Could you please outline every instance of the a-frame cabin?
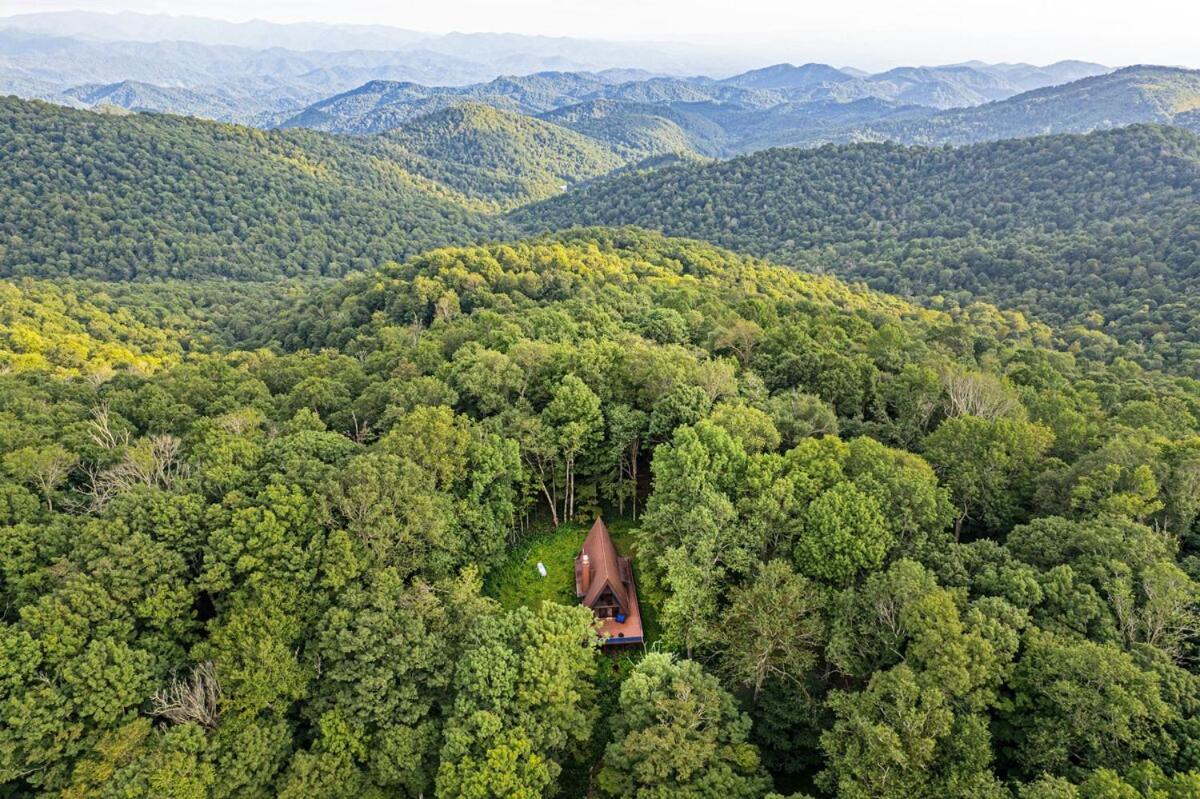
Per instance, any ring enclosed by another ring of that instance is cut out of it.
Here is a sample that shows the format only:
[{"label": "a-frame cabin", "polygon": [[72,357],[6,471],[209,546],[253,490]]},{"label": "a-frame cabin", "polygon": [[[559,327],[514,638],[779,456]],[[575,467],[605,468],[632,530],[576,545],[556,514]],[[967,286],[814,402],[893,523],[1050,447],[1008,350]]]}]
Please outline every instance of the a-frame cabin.
[{"label": "a-frame cabin", "polygon": [[636,589],[629,559],[618,554],[604,522],[598,517],[587,536],[575,561],[576,590],[582,604],[592,609],[601,623],[601,631],[607,645],[642,643],[643,631]]}]

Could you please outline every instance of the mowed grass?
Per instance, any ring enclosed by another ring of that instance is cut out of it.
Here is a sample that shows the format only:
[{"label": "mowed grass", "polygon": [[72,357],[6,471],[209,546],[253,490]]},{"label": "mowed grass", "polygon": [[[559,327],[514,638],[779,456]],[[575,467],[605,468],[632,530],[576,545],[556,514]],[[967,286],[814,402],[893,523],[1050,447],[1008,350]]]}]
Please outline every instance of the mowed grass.
[{"label": "mowed grass", "polygon": [[[574,561],[591,526],[571,523],[556,528],[537,531],[510,550],[504,562],[490,573],[485,581],[484,592],[497,599],[506,610],[522,606],[536,609],[546,600],[568,605],[577,603],[574,578]],[[632,535],[637,526],[629,520],[605,520],[620,555],[631,556],[646,642],[650,643],[658,639],[657,609],[660,603],[661,593],[638,561]],[[548,575],[542,578],[537,569],[539,561],[545,566]]]}]

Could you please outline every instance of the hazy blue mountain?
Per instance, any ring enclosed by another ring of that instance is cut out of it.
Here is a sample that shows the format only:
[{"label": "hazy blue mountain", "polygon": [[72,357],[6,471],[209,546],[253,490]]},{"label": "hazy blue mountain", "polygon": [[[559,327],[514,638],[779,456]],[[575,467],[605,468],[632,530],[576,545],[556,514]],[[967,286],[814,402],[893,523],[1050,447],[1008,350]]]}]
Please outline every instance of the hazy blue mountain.
[{"label": "hazy blue mountain", "polygon": [[22,14],[0,19],[0,25],[37,33],[107,41],[157,42],[162,41],[186,41],[216,45],[234,45],[258,49],[277,47],[299,50],[364,49],[391,49],[405,46],[431,37],[427,34],[386,26],[303,23],[283,24],[255,21],[237,23],[201,17],[125,12],[115,14],[84,11],[69,11]]},{"label": "hazy blue mountain", "polygon": [[662,77],[614,83],[594,73],[557,72],[511,77],[460,87],[430,87],[418,84],[375,81],[314,104],[285,122],[286,127],[310,127],[328,131],[364,134],[388,130],[429,112],[469,102],[535,115],[606,142],[628,157],[686,151],[716,158],[776,146],[804,146],[828,142],[891,140],[919,143],[959,143],[1061,132],[1081,132],[1139,122],[1171,123],[1175,115],[1193,108],[1196,73],[1170,68],[1131,68],[1019,94],[1014,86],[1104,68],[1079,62],[1065,62],[1044,68],[1021,65],[958,65],[923,68],[900,68],[864,78],[816,65],[774,67],[726,80]]},{"label": "hazy blue mountain", "polygon": [[768,108],[786,100],[788,95],[782,92],[734,86],[704,78],[685,79],[662,77],[643,81],[628,82],[600,90],[600,94],[606,98],[656,104],[705,103],[711,102],[757,108]]},{"label": "hazy blue mountain", "polygon": [[260,52],[243,48],[204,45],[187,42],[119,42],[103,43],[0,28],[0,61],[7,70],[19,70],[45,81],[66,86],[87,83],[108,83],[126,80],[138,80],[164,85],[197,85],[245,73],[243,62]]},{"label": "hazy blue mountain", "polygon": [[39,78],[22,69],[2,66],[4,61],[0,58],[0,96],[14,95],[27,99],[37,99],[55,102],[70,106],[75,105],[70,99],[61,96],[61,87],[58,83]]},{"label": "hazy blue mountain", "polygon": [[647,80],[657,77],[664,77],[664,75],[658,74],[648,70],[635,68],[612,68],[601,70],[595,73],[598,78],[610,83],[617,84],[635,81]]},{"label": "hazy blue mountain", "polygon": [[259,49],[175,41],[151,42],[97,42],[0,28],[0,92],[78,107],[101,87],[125,86],[107,91],[111,96],[103,99],[131,109],[179,113],[220,120],[270,125],[288,118],[314,102],[378,78],[434,84],[473,84],[491,78],[495,73],[484,65],[417,48],[400,53],[388,51],[298,51],[279,48]]},{"label": "hazy blue mountain", "polygon": [[431,87],[409,82],[373,81],[316,103],[284,122],[281,127],[305,127],[334,132],[366,134],[389,130],[430,112],[467,103],[482,104],[533,115],[576,103],[611,85],[599,77],[586,73],[563,73],[555,72],[529,75],[520,77],[506,76],[484,83],[463,87]]},{"label": "hazy blue mountain", "polygon": [[901,67],[871,76],[865,81],[889,99],[904,103],[941,108],[975,105],[1012,96],[1021,90],[1002,76],[967,66],[944,67]]},{"label": "hazy blue mountain", "polygon": [[1178,114],[1173,118],[1173,124],[1177,126],[1182,127],[1200,134],[1200,107],[1192,110]]},{"label": "hazy blue mountain", "polygon": [[[0,17],[0,28],[61,37],[72,37],[98,42],[142,42],[183,41],[206,45],[231,45],[260,50],[277,47],[295,51],[377,51],[403,55],[412,49],[485,66],[489,73],[473,78],[478,81],[506,73],[525,73],[550,70],[590,70],[638,68],[672,74],[690,74],[718,69],[727,58],[680,43],[617,42],[578,38],[499,33],[471,33],[429,34],[387,26],[308,23],[282,24],[259,21],[236,23],[198,17],[127,13],[116,14],[70,11]],[[443,80],[436,83],[453,83],[458,81]]]},{"label": "hazy blue mountain", "polygon": [[933,109],[916,105],[909,105],[872,97],[847,102],[823,101],[783,104],[764,111],[745,115],[740,124],[726,122],[735,142],[731,149],[735,152],[751,152],[771,147],[792,146],[810,146],[824,142],[852,138],[845,132],[888,120],[917,120],[935,113]]},{"label": "hazy blue mountain", "polygon": [[1008,97],[1030,89],[1053,85],[1108,71],[1107,67],[1083,62],[1062,62],[1045,67],[1022,64],[987,65],[980,61],[964,64],[928,67],[901,67],[871,75],[858,70],[839,69],[823,64],[807,64],[799,67],[788,64],[780,64],[748,72],[725,79],[722,84],[776,91],[783,94],[787,101],[832,100],[843,102],[872,98],[942,109],[975,105]]},{"label": "hazy blue mountain", "polygon": [[[189,105],[185,112],[209,118],[249,121],[268,111],[285,108],[295,111],[326,97],[362,84],[373,77],[450,84],[474,83],[492,77],[488,67],[420,49],[401,53],[378,51],[304,52],[275,48],[263,50],[188,42],[97,42],[0,28],[0,88],[17,95],[73,104],[56,96],[64,92],[129,81],[169,89],[184,89],[203,95],[224,95],[240,99],[233,109],[221,102],[209,106]],[[155,100],[141,105],[156,111],[180,111],[178,104]]]},{"label": "hazy blue mountain", "polygon": [[250,77],[269,78],[283,81],[311,75],[315,70],[337,68],[360,71],[346,73],[343,84],[318,83],[310,78],[309,85],[315,91],[344,90],[365,82],[364,75],[379,77],[390,71],[394,79],[409,79],[451,85],[479,82],[495,76],[496,72],[484,64],[420,48],[402,51],[366,50],[335,51],[331,50],[298,51],[280,47],[252,48],[181,41],[141,42],[101,42],[0,28],[0,65],[23,68],[46,79],[71,84],[139,80],[166,85],[195,85]]},{"label": "hazy blue mountain", "polygon": [[697,110],[714,105],[718,114],[728,110],[767,109],[788,101],[788,93],[748,88],[702,78],[652,77],[648,79],[614,83],[603,75],[584,72],[546,72],[522,76],[504,76],[488,82],[460,87],[444,86],[438,87],[383,81],[373,81],[351,90],[315,103],[284,123],[284,127],[311,127],[332,132],[369,133],[386,130],[437,108],[468,102],[473,102],[537,115],[580,103],[604,99],[665,108]]},{"label": "hazy blue mountain", "polygon": [[[391,129],[427,114],[470,102],[535,116],[602,99],[642,106],[614,117],[615,106],[603,107],[603,124],[589,111],[575,123],[605,128],[601,139],[629,154],[646,155],[685,149],[707,155],[726,155],[766,146],[898,136],[903,127],[930,115],[911,106],[939,109],[973,106],[1105,68],[1093,64],[1066,62],[1045,66],[971,63],[941,67],[903,67],[875,75],[818,64],[778,64],[719,79],[665,75],[682,62],[661,59],[657,46],[510,34],[452,34],[433,36],[379,26],[276,25],[268,23],[228,23],[198,18],[131,14],[57,13],[0,18],[0,91],[77,107],[107,104],[132,110],[175,113],[269,127],[307,127],[332,132],[368,134]],[[661,109],[648,116],[644,105]]]},{"label": "hazy blue mountain", "polygon": [[[0,91],[75,107],[113,106],[138,111],[166,112],[269,127],[306,127],[330,132],[368,134],[394,129],[428,114],[471,103],[544,119],[595,138],[627,160],[680,151],[719,157],[771,147],[860,140],[891,140],[921,143],[961,143],[1055,132],[1077,132],[1138,122],[1170,122],[1193,107],[1194,73],[1166,68],[1138,68],[1109,73],[1101,65],[1071,60],[1048,65],[967,63],[932,67],[901,67],[872,75],[822,64],[778,64],[720,79],[674,76],[643,66],[656,60],[655,46],[621,45],[601,53],[610,44],[578,39],[501,34],[452,34],[432,36],[378,26],[235,24],[186,17],[65,13],[0,18]],[[285,46],[260,46],[269,33]],[[160,40],[165,36],[192,37],[188,40]],[[1190,116],[1178,124],[1195,125]]]},{"label": "hazy blue mountain", "polygon": [[210,116],[216,119],[232,119],[238,115],[248,98],[233,96],[224,96],[216,92],[202,92],[183,88],[163,87],[136,81],[123,81],[118,83],[86,85],[75,87],[62,94],[75,99],[83,106],[109,104],[135,111],[160,111],[184,115],[201,116]]},{"label": "hazy blue mountain", "polygon": [[799,66],[789,64],[779,64],[747,72],[725,79],[723,83],[747,88],[779,90],[804,90],[853,80],[854,76],[825,64],[810,63]]},{"label": "hazy blue mountain", "polygon": [[953,66],[964,66],[1002,78],[1021,91],[1025,91],[1074,81],[1112,71],[1109,67],[1094,63],[1075,60],[1065,60],[1043,66],[1037,66],[1025,63],[1011,63],[989,64],[979,61],[973,61]]},{"label": "hazy blue mountain", "polygon": [[[1149,122],[1173,124],[1178,116],[1188,114],[1200,106],[1200,71],[1154,66],[1135,66],[1065,84],[1024,93],[1004,100],[974,107],[944,111],[921,119],[900,119],[871,124],[862,129],[845,132],[844,138],[869,138],[921,144],[960,144],[1054,133],[1079,133]],[[1182,126],[1190,126],[1192,117],[1184,116]]]}]

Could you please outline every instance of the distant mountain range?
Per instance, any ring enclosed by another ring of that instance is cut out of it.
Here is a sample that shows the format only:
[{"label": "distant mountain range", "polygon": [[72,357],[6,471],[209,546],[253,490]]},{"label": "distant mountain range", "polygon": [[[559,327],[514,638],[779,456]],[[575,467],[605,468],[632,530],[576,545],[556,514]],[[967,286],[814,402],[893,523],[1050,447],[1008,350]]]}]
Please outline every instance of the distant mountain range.
[{"label": "distant mountain range", "polygon": [[[684,152],[711,157],[723,157],[777,146],[808,146],[830,142],[883,141],[923,144],[960,144],[1055,133],[1083,132],[1148,122],[1195,128],[1200,117],[1200,71],[1142,65],[1099,74],[974,105],[942,109],[898,99],[914,95],[912,83],[904,92],[894,91],[901,82],[899,70],[864,78],[821,65],[780,65],[721,80],[661,77],[620,82],[598,73],[544,73],[458,87],[432,87],[378,80],[318,102],[281,123],[281,127],[306,127],[337,133],[372,134],[401,126],[428,113],[463,104],[481,104],[546,120],[598,139],[628,157]],[[1013,75],[1009,86],[1078,74],[1094,68],[1074,61],[1034,70],[1005,65],[986,72],[976,65],[915,70],[948,84],[952,77],[961,87],[965,70],[996,87],[990,72]]]},{"label": "distant mountain range", "polygon": [[[535,116],[596,99],[665,106],[664,119],[680,123],[673,115],[696,112],[726,132],[703,136],[697,151],[715,154],[737,151],[745,135],[771,143],[774,122],[748,119],[746,113],[770,108],[777,119],[795,116],[800,139],[827,130],[832,122],[855,124],[888,119],[901,107],[941,110],[970,106],[1108,71],[1102,65],[1066,61],[1044,67],[976,62],[937,67],[904,67],[877,74],[820,64],[780,64],[725,77],[717,62],[697,48],[674,43],[618,43],[585,39],[504,34],[430,34],[384,26],[227,22],[203,18],[125,13],[61,12],[0,17],[0,92],[77,107],[116,105],[130,110],[174,113],[261,126],[310,126],[334,132],[368,133],[392,128],[425,113],[472,101]],[[885,102],[830,110],[829,119],[819,106],[798,111],[788,106],[805,103],[843,104],[864,100]]]},{"label": "distant mountain range", "polygon": [[[375,79],[461,85],[490,79],[506,70],[498,64],[487,65],[421,49],[411,50],[294,51],[280,48],[260,49],[179,41],[141,42],[103,42],[47,35],[3,27],[0,19],[0,94],[14,94],[78,107],[91,104],[82,98],[102,90],[102,97],[131,109],[187,114],[227,121],[239,121],[268,126],[320,100]],[[548,69],[553,62],[537,58],[516,58],[503,65],[519,72]]]},{"label": "distant mountain range", "polygon": [[[373,81],[314,104],[282,125],[312,127],[333,132],[369,133],[387,129],[431,110],[465,102],[483,103],[531,114],[542,114],[579,103],[606,100],[634,103],[699,114],[723,127],[755,127],[745,112],[771,111],[776,121],[799,114],[797,127],[806,130],[828,126],[811,124],[812,109],[796,109],[799,104],[820,103],[844,124],[861,124],[871,119],[889,117],[899,108],[910,107],[917,112],[970,106],[1018,94],[1031,85],[1041,87],[1069,82],[1081,75],[1098,75],[1109,71],[1101,65],[1063,62],[1045,67],[965,65],[897,69],[865,78],[824,64],[777,65],[736,75],[722,80],[661,76],[632,80],[615,80],[612,75],[581,73],[545,73],[519,77],[508,77],[466,86],[426,86],[415,82]],[[846,110],[832,107],[863,100],[878,101]],[[741,138],[736,130],[731,138]]]},{"label": "distant mountain range", "polygon": [[1197,111],[1200,107],[1200,71],[1154,66],[1134,66],[1103,75],[1087,77],[1064,85],[1038,89],[1003,100],[974,107],[948,110],[916,119],[879,120],[867,126],[867,138],[922,144],[964,144],[982,141],[1058,133],[1086,132],[1138,123],[1154,122],[1196,129]]},{"label": "distant mountain range", "polygon": [[1143,65],[1117,69],[1075,60],[1043,66],[970,62],[939,66],[899,67],[875,74],[817,63],[772,65],[720,78],[682,74],[674,47],[502,34],[430,34],[378,26],[239,24],[189,17],[71,12],[0,18],[0,92],[77,108],[168,113],[250,125],[384,138],[379,145],[411,175],[433,182],[470,208],[488,212],[542,199],[610,172],[663,163],[663,157],[726,158],[767,148],[878,141],[934,145],[956,145],[1053,133],[1079,133],[1149,122],[1200,130],[1200,71]]},{"label": "distant mountain range", "polygon": [[[933,118],[932,126],[947,125],[942,119],[970,119],[975,107],[943,109],[911,101],[916,93],[913,73],[931,77],[923,90],[950,103],[950,86],[965,86],[965,73],[974,74],[977,88],[985,83],[1011,100],[1017,97],[1015,80],[1000,89],[1002,80],[976,66],[958,66],[907,71],[909,81],[902,90],[899,70],[863,78],[824,65],[779,65],[719,80],[660,76],[622,81],[610,73],[543,73],[463,86],[432,87],[412,82],[374,81],[320,101],[280,123],[284,127],[308,127],[332,132],[368,134],[391,129],[427,113],[464,103],[483,104],[541,118],[651,154],[665,150],[665,141],[707,156],[723,156],[767,147],[910,136],[917,141],[920,123]],[[1047,67],[1019,70],[1011,65],[994,68],[995,73],[1019,75],[1021,84],[1063,78],[1104,68],[1075,62],[1064,62]],[[1148,116],[1140,106],[1129,109],[1130,122],[1167,120],[1161,116]],[[953,102],[968,105],[977,99],[963,89]],[[1189,71],[1162,68],[1161,76],[1168,81]],[[1084,130],[1106,125],[1084,125],[1082,121],[1069,130]],[[639,141],[653,128],[655,142]]]},{"label": "distant mountain range", "polygon": [[72,11],[0,17],[0,92],[35,86],[51,93],[78,85],[116,83],[127,80],[204,90],[218,87],[259,93],[276,83],[308,91],[307,99],[292,106],[297,110],[318,99],[378,79],[415,81],[433,85],[458,85],[486,81],[501,75],[554,71],[648,70],[644,74],[696,74],[710,71],[720,61],[680,43],[623,42],[499,33],[453,33],[437,35],[383,26],[267,23],[261,22],[232,23],[211,19],[127,13],[111,14]]}]

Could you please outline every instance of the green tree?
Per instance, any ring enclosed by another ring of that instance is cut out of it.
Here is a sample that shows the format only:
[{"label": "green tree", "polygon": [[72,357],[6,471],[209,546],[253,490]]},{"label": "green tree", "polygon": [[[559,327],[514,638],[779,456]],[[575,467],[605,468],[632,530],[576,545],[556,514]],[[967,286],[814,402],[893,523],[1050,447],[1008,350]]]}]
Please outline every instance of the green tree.
[{"label": "green tree", "polygon": [[756,701],[767,681],[779,682],[795,690],[807,684],[811,672],[818,663],[825,636],[825,626],[822,611],[823,598],[817,587],[801,576],[795,574],[789,564],[781,560],[773,560],[765,565],[749,585],[731,592],[729,608],[723,619],[722,656],[725,671],[735,682],[751,687]]},{"label": "green tree", "polygon": [[958,512],[955,524],[955,538],[959,540],[965,521],[977,520],[990,529],[1001,529],[1019,519],[1026,513],[1043,456],[1052,443],[1052,433],[1042,425],[1004,418],[990,421],[974,416],[959,416],[945,421],[927,438],[925,454],[952,493]]},{"label": "green tree", "polygon": [[476,619],[454,673],[455,699],[446,723],[436,782],[437,797],[548,796],[561,771],[560,760],[570,748],[584,745],[591,736],[594,719],[594,689],[590,682],[599,641],[589,609],[545,603],[536,614],[524,608],[505,614],[487,614]]},{"label": "green tree", "polygon": [[603,439],[604,425],[600,399],[582,380],[572,374],[567,376],[553,390],[552,398],[541,413],[542,421],[551,432],[559,453],[563,475],[563,517],[569,519],[575,516],[577,463],[581,457],[587,458]]},{"label": "green tree", "polygon": [[846,585],[863,571],[873,571],[881,566],[888,551],[895,542],[895,535],[875,499],[849,483],[841,483],[820,494],[804,512],[801,530],[795,544],[793,555],[798,569],[803,573],[836,585]]},{"label": "green tree", "polygon": [[53,501],[56,490],[65,482],[79,459],[59,444],[40,447],[27,447],[8,453],[4,458],[5,469],[19,482],[34,486],[41,494],[48,510],[54,511]]},{"label": "green tree", "polygon": [[600,788],[609,796],[634,797],[762,797],[770,784],[761,767],[757,748],[748,741],[750,718],[739,712],[732,696],[722,689],[715,678],[705,673],[697,663],[687,660],[676,661],[666,654],[650,654],[639,663],[621,687],[618,715],[612,721],[614,740],[607,747],[598,780]]},{"label": "green tree", "polygon": [[1012,677],[1013,701],[1002,717],[1010,734],[1015,765],[1028,774],[1044,772],[1060,776],[1074,777],[1087,770],[1102,767],[1122,769],[1142,757],[1160,753],[1162,746],[1171,747],[1163,735],[1164,728],[1175,716],[1173,709],[1163,701],[1155,675],[1140,669],[1130,656],[1112,645],[1068,638],[1034,630],[1026,634],[1024,651]]}]

